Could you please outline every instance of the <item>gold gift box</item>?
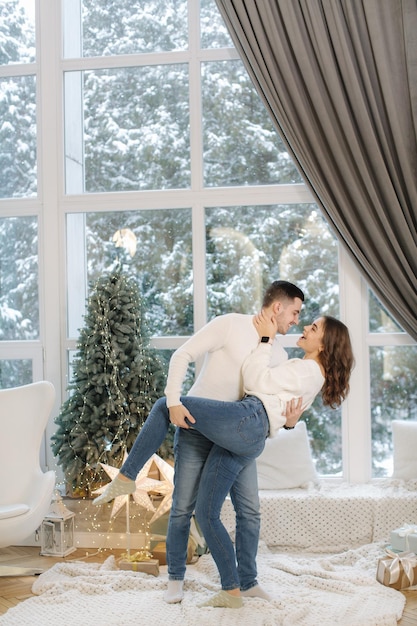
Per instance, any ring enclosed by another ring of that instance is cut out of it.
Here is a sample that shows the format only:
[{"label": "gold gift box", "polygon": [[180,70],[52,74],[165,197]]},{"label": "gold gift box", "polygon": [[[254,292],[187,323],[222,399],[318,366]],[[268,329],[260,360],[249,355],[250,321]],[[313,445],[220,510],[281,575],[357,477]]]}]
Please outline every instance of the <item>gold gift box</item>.
[{"label": "gold gift box", "polygon": [[166,555],[166,542],[158,542],[152,549],[152,554],[153,558],[158,560],[160,564],[161,565],[165,565],[167,564]]},{"label": "gold gift box", "polygon": [[155,576],[159,576],[159,560],[151,557],[153,556],[147,551],[141,551],[131,555],[128,553],[122,555],[122,556],[118,562],[119,569],[145,573]]},{"label": "gold gift box", "polygon": [[387,556],[380,558],[378,562],[376,579],[384,585],[397,590],[402,590],[417,584],[417,557],[415,553],[409,552],[403,552],[398,554],[387,550]]},{"label": "gold gift box", "polygon": [[[151,550],[153,559],[158,559],[160,566],[167,564],[166,549],[166,542],[157,542]],[[193,563],[198,558],[195,555],[195,545],[190,539],[188,543],[186,563],[189,564]]]}]

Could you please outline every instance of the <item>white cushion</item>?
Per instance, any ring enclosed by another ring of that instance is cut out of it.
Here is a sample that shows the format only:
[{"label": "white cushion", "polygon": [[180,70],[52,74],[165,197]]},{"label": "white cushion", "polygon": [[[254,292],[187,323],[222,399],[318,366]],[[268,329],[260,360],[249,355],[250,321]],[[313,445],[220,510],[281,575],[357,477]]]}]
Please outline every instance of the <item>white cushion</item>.
[{"label": "white cushion", "polygon": [[405,420],[392,420],[393,449],[393,478],[405,480],[417,479],[417,421]]},{"label": "white cushion", "polygon": [[277,489],[294,488],[306,486],[310,483],[318,481],[318,477],[311,454],[305,421],[299,421],[294,429],[290,430],[280,429],[274,437],[267,439],[264,451],[257,459],[258,479],[258,489]]}]

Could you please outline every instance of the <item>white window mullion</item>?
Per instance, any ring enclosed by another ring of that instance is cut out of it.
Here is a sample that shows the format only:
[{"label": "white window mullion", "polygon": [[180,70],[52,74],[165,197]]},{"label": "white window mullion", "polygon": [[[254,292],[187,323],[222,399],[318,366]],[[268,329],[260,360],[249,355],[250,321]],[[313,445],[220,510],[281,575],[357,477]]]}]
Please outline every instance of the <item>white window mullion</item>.
[{"label": "white window mullion", "polygon": [[355,360],[355,366],[350,381],[351,389],[342,409],[342,429],[344,480],[354,483],[368,482],[371,478],[371,466],[370,381],[367,336],[368,320],[366,290],[358,270],[344,249],[339,245],[340,294],[341,317],[348,327],[352,341]]},{"label": "white window mullion", "polygon": [[192,217],[193,230],[192,237],[193,259],[193,273],[194,295],[194,330],[196,331],[202,327],[207,321],[207,300],[206,277],[206,250],[205,227],[205,215],[204,206],[198,204],[193,206]]},{"label": "white window mullion", "polygon": [[[200,45],[200,34],[199,3],[189,2],[189,48],[190,52],[189,75],[190,136],[191,168],[191,188],[193,192],[202,192],[204,187],[203,176],[203,146],[201,80]],[[193,271],[194,325],[195,332],[207,322],[206,258],[205,221],[204,206],[201,202],[193,201],[192,208],[192,238],[193,260]]]},{"label": "white window mullion", "polygon": [[[83,140],[83,83],[81,71],[70,71],[64,73],[64,110],[65,176],[65,193],[69,194],[84,193],[84,163]],[[80,0],[63,1],[63,22],[65,29],[63,36],[63,58],[82,57],[81,26],[81,5]]]},{"label": "white window mullion", "polygon": [[[54,384],[56,391],[56,399],[46,431],[47,442],[55,429],[53,418],[58,413],[61,402],[61,341],[60,323],[62,312],[61,305],[64,288],[61,274],[62,242],[63,237],[58,208],[60,193],[63,187],[62,180],[62,167],[60,167],[60,119],[60,101],[61,85],[59,72],[60,46],[60,3],[47,0],[39,0],[37,6],[37,60],[38,162],[39,192],[42,208],[42,213],[39,224],[42,247],[40,254],[40,291],[42,295],[41,316],[42,340],[46,356],[43,377]],[[55,468],[55,460],[48,444],[47,449],[47,463],[50,468]]]}]

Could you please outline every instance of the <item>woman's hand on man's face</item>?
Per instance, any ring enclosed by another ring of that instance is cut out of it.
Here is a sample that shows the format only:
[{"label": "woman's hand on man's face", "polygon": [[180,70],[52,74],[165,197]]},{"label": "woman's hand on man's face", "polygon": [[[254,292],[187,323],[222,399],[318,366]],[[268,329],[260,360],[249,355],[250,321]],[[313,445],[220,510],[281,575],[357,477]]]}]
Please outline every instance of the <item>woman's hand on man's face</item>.
[{"label": "woman's hand on man's face", "polygon": [[275,318],[271,315],[262,310],[262,311],[255,315],[253,321],[256,329],[258,333],[259,337],[267,336],[273,339],[277,332],[277,323]]}]

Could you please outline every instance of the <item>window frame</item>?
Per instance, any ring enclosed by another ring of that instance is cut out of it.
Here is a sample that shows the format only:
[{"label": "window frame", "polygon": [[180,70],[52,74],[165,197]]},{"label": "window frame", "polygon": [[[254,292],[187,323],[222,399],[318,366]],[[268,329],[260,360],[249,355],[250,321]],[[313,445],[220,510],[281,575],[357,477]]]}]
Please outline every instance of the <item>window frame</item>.
[{"label": "window frame", "polygon": [[[38,196],[33,198],[0,200],[0,216],[23,215],[37,215],[39,223],[40,342],[13,342],[0,344],[0,355],[26,354],[35,361],[34,380],[44,378],[53,382],[56,390],[56,400],[46,432],[47,442],[55,429],[54,420],[65,397],[68,383],[67,361],[69,351],[76,349],[76,339],[67,335],[67,286],[66,217],[68,213],[82,213],[90,211],[116,211],[121,205],[127,210],[178,208],[191,207],[194,281],[194,331],[207,323],[204,213],[205,207],[315,202],[304,184],[216,188],[204,187],[201,113],[200,66],[202,62],[238,59],[237,51],[229,48],[199,49],[199,20],[198,3],[189,1],[189,49],[164,53],[138,54],[113,57],[62,58],[62,3],[45,0],[36,0],[36,63],[0,66],[0,77],[36,74],[37,87]],[[65,194],[63,98],[64,72],[165,63],[189,63],[190,97],[190,114],[191,184],[189,189],[96,194]],[[369,346],[416,345],[406,333],[370,333],[368,319],[368,292],[366,284],[348,253],[339,244],[340,314],[351,331],[356,364],[351,383],[351,392],[342,409],[343,477],[333,479],[358,483],[372,480]],[[183,336],[152,337],[152,345],[156,348],[175,349],[187,339]],[[47,445],[45,466],[59,470],[50,449]],[[297,335],[282,337],[283,347],[294,347]]]}]

